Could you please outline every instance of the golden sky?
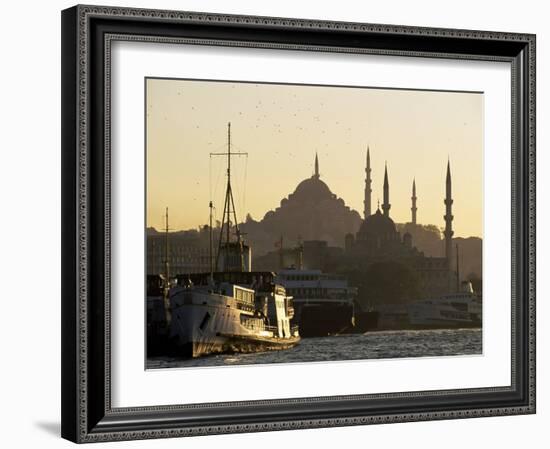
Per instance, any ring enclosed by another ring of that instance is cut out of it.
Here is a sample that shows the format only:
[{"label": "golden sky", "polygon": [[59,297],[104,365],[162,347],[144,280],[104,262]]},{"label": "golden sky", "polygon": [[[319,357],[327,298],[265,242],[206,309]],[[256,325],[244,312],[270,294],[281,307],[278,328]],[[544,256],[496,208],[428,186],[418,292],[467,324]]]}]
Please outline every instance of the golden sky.
[{"label": "golden sky", "polygon": [[231,122],[232,151],[248,152],[248,157],[232,157],[232,184],[239,221],[249,212],[256,221],[279,205],[281,199],[292,193],[299,182],[313,174],[315,153],[318,152],[321,178],[337,196],[343,198],[346,204],[363,215],[366,148],[370,145],[373,213],[378,199],[382,202],[384,164],[387,160],[390,190],[391,216],[397,223],[410,221],[412,180],[416,179],[418,223],[444,226],[445,165],[450,158],[453,187],[453,208],[455,237],[482,236],[483,94],[467,93],[314,86],[180,80],[146,79],[147,226],[162,228],[165,207],[169,207],[171,228],[175,230],[195,228],[208,222],[210,196],[215,204],[217,219],[222,215],[225,189],[226,158],[209,156],[213,152],[225,152],[227,148],[227,123]]}]

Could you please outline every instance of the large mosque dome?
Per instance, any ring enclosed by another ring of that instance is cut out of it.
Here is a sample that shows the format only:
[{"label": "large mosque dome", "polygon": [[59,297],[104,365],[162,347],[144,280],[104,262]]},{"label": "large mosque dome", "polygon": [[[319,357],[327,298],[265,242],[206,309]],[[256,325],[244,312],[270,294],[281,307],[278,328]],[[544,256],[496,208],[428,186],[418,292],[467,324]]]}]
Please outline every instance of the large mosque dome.
[{"label": "large mosque dome", "polygon": [[288,197],[298,200],[317,201],[336,198],[336,196],[330,190],[326,183],[321,180],[318,175],[313,175],[313,176],[300,182],[293,193]]},{"label": "large mosque dome", "polygon": [[357,239],[360,240],[378,239],[385,240],[390,240],[396,236],[397,232],[395,224],[389,216],[383,215],[379,209],[377,209],[376,213],[367,217],[363,222],[357,234]]},{"label": "large mosque dome", "polygon": [[278,241],[281,235],[285,236],[285,246],[290,246],[299,241],[314,240],[322,240],[327,242],[329,246],[337,246],[342,247],[344,243],[344,236],[348,233],[355,233],[361,224],[361,217],[358,212],[346,205],[343,199],[334,194],[326,183],[320,179],[318,159],[316,156],[314,174],[298,183],[293,192],[281,200],[279,207],[267,212],[261,221],[245,223],[240,228],[249,235],[249,240],[254,241],[254,246],[259,253],[273,250],[273,242]]}]

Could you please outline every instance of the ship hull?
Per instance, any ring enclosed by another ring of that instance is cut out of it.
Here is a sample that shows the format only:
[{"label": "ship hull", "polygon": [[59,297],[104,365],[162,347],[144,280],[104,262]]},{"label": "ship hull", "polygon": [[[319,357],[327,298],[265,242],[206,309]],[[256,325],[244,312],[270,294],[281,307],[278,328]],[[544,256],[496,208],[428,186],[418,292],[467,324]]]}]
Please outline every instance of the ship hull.
[{"label": "ship hull", "polygon": [[288,349],[299,343],[300,337],[288,335],[280,336],[260,329],[255,330],[245,327],[242,323],[242,315],[249,316],[241,310],[224,306],[215,306],[207,304],[187,304],[175,309],[172,316],[171,334],[176,342],[179,355],[193,358],[211,354],[230,353],[248,353]]},{"label": "ship hull", "polygon": [[207,355],[220,354],[243,353],[254,353],[281,350],[290,349],[300,341],[300,337],[292,337],[284,340],[276,338],[255,339],[250,337],[228,336],[215,341],[210,340],[206,341],[202,339],[196,341],[188,342],[178,347],[178,355],[188,358],[193,358],[202,357]]},{"label": "ship hull", "polygon": [[447,330],[468,329],[481,329],[481,325],[467,324],[445,323],[427,323],[423,324],[411,324],[408,329],[415,330]]},{"label": "ship hull", "polygon": [[414,329],[428,329],[471,328],[481,328],[482,324],[481,319],[481,312],[473,313],[466,311],[462,311],[452,310],[446,307],[441,307],[425,305],[417,305],[410,308],[409,315],[410,327]]},{"label": "ship hull", "polygon": [[353,328],[354,312],[353,304],[322,304],[310,305],[308,304],[296,307],[297,312],[295,319],[299,324],[300,334],[303,338],[320,337],[348,332]]},{"label": "ship hull", "polygon": [[473,321],[457,321],[434,319],[433,320],[427,319],[423,319],[410,322],[410,328],[419,330],[422,329],[455,329],[478,328],[482,327],[481,321],[477,320]]}]

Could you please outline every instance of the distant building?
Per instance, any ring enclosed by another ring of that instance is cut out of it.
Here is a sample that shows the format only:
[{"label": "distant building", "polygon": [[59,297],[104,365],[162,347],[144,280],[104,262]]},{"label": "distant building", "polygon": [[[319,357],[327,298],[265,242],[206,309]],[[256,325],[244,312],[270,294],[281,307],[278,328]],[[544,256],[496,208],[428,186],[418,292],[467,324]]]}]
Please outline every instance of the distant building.
[{"label": "distant building", "polygon": [[339,247],[328,246],[327,241],[317,240],[307,240],[295,246],[289,247],[281,247],[262,256],[256,257],[254,262],[254,266],[256,270],[277,271],[284,269],[309,270],[320,270],[325,271],[332,267],[332,262],[340,259],[344,253],[343,249]]},{"label": "distant building", "polygon": [[168,267],[170,276],[174,276],[178,274],[206,272],[210,271],[210,264],[208,240],[204,241],[204,239],[197,231],[189,232],[170,232],[167,239],[165,234],[150,228],[147,230],[146,247],[146,265],[147,275],[166,274],[166,242],[168,241]]}]

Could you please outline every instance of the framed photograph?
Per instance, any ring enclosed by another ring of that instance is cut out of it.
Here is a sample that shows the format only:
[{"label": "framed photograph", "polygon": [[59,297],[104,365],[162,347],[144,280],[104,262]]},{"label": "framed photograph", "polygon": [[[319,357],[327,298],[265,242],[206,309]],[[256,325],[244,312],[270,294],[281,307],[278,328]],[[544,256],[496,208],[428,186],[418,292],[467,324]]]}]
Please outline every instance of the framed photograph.
[{"label": "framed photograph", "polygon": [[77,443],[535,413],[535,35],[523,34],[76,5],[62,13],[62,436]]}]

